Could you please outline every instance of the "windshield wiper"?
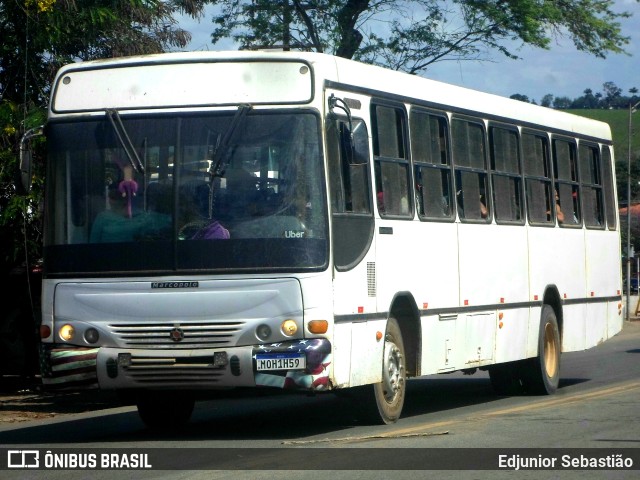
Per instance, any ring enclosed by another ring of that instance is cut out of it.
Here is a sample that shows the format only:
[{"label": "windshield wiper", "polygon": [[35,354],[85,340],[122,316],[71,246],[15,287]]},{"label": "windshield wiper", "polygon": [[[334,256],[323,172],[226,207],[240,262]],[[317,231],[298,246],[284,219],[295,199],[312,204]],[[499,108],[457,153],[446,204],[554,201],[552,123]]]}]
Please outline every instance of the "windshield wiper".
[{"label": "windshield wiper", "polygon": [[222,137],[219,134],[213,153],[212,161],[209,173],[213,178],[218,177],[223,177],[226,169],[230,160],[230,156],[228,154],[228,147],[238,127],[242,122],[244,118],[252,108],[252,106],[247,104],[240,104],[227,129]]},{"label": "windshield wiper", "polygon": [[125,128],[118,111],[115,109],[106,109],[105,112],[123,149],[124,150],[133,169],[138,173],[145,174],[145,169]]}]

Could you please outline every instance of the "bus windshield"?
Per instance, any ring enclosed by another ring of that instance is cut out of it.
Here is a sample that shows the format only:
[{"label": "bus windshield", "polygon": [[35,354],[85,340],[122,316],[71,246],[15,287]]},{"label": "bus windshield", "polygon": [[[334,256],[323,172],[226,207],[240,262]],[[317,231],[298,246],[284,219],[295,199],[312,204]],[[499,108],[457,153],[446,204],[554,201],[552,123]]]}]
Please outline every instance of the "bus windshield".
[{"label": "bus windshield", "polygon": [[185,271],[295,271],[325,269],[328,257],[327,220],[318,117],[310,112],[268,111],[250,111],[238,121],[236,111],[182,115],[127,116],[118,114],[118,123],[107,116],[70,122],[52,122],[48,127],[49,169],[47,173],[47,202],[44,255],[48,275],[136,273],[168,274]]}]

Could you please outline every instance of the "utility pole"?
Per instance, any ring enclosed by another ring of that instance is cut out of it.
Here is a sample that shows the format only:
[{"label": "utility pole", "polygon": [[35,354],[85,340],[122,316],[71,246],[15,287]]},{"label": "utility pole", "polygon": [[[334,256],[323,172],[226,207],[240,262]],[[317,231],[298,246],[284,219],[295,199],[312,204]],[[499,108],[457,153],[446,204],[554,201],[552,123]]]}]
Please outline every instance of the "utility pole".
[{"label": "utility pole", "polygon": [[290,51],[291,49],[290,27],[291,21],[291,10],[289,0],[283,0],[283,33],[282,37],[283,49],[285,51]]},{"label": "utility pole", "polygon": [[628,130],[628,154],[627,177],[627,224],[626,267],[626,320],[629,321],[631,317],[630,308],[631,271],[632,252],[631,239],[631,168],[632,154],[631,150],[632,146],[632,115],[640,103],[640,101],[634,104],[629,103]]}]

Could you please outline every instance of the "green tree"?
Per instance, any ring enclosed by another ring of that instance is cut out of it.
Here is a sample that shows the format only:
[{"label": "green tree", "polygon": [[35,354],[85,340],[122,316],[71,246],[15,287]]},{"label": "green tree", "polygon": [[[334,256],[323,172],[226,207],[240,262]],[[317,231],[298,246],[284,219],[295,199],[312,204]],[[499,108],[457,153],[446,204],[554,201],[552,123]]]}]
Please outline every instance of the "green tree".
[{"label": "green tree", "polygon": [[0,0],[0,89],[3,99],[19,103],[31,102],[45,106],[52,77],[61,65],[75,61],[141,54],[159,53],[173,47],[185,47],[191,39],[190,34],[178,27],[173,16],[177,13],[187,13],[195,17],[201,17],[206,0]]},{"label": "green tree", "polygon": [[[75,61],[136,54],[158,53],[174,47],[185,47],[191,39],[189,33],[179,28],[173,16],[177,13],[185,13],[197,17],[201,17],[207,0],[0,0],[0,123],[0,275],[22,259],[25,244],[32,258],[37,257],[40,240],[39,215],[39,202],[42,194],[43,174],[40,168],[35,170],[33,191],[27,196],[17,195],[20,184],[18,176],[18,149],[21,136],[26,130],[43,123],[46,117],[46,105],[53,76],[61,65]],[[43,148],[37,145],[36,154]]]},{"label": "green tree", "polygon": [[527,103],[531,103],[531,102],[528,96],[523,94],[513,94],[508,98],[521,101]]},{"label": "green tree", "polygon": [[599,101],[595,96],[592,89],[588,88],[583,91],[584,95],[576,99],[572,102],[571,108],[578,109],[593,109],[598,107]]},{"label": "green tree", "polygon": [[605,108],[617,108],[621,106],[620,100],[622,99],[622,103],[628,103],[623,100],[622,97],[623,90],[619,87],[613,82],[609,81],[604,83],[603,86],[604,99],[603,100]]},{"label": "green tree", "polygon": [[571,0],[559,2],[542,2],[535,0],[321,0],[303,2],[299,0],[212,0],[221,9],[213,19],[212,42],[231,37],[244,48],[277,46],[330,53],[413,73],[424,71],[431,64],[438,61],[486,58],[494,50],[512,58],[517,58],[517,48],[525,44],[547,49],[558,36],[568,37],[579,50],[604,58],[610,52],[621,53],[630,40],[621,34],[619,19],[630,16],[629,12],[615,12],[613,0]]},{"label": "green tree", "polygon": [[572,100],[569,97],[563,96],[559,97],[555,97],[553,100],[553,107],[557,109],[566,109],[570,108],[572,104]]},{"label": "green tree", "polygon": [[541,105],[545,107],[551,107],[554,97],[554,95],[549,93],[549,94],[544,95],[541,101]]}]

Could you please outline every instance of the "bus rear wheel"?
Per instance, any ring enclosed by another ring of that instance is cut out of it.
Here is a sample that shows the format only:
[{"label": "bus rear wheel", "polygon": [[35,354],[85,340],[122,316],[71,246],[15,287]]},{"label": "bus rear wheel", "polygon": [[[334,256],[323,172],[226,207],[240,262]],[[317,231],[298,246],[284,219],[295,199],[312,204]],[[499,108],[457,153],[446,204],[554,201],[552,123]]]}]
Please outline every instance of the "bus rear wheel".
[{"label": "bus rear wheel", "polygon": [[404,403],[406,388],[405,352],[400,328],[395,318],[390,318],[387,323],[382,366],[382,381],[375,384],[358,387],[362,404],[358,407],[361,419],[374,424],[391,424],[396,422],[400,416]]},{"label": "bus rear wheel", "polygon": [[560,339],[560,335],[556,315],[552,307],[548,305],[544,305],[542,309],[539,332],[538,353],[537,357],[527,360],[528,363],[523,373],[523,379],[525,390],[529,393],[546,395],[555,393],[559,385],[561,348]]},{"label": "bus rear wheel", "polygon": [[188,422],[192,414],[195,403],[195,398],[192,394],[177,392],[141,392],[136,397],[136,405],[141,419],[148,428],[158,430],[166,430],[180,427]]}]

